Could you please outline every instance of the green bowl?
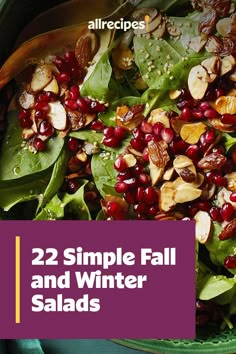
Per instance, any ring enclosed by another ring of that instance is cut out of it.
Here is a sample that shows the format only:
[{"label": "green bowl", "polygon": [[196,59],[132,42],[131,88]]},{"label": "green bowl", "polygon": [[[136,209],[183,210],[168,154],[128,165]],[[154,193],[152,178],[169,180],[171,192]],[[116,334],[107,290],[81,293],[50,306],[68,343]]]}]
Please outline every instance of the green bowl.
[{"label": "green bowl", "polygon": [[[227,329],[222,331],[213,329],[209,329],[198,334],[196,340],[157,340],[153,339],[147,340],[113,340],[115,343],[134,349],[149,353],[163,353],[167,354],[176,353],[198,354],[196,353],[207,354],[213,353],[216,354],[231,354],[236,353],[236,328],[232,330]],[[64,0],[49,0],[51,1],[34,0],[32,6],[32,0],[0,0],[0,38],[1,56],[0,61],[2,64],[11,51],[15,41],[19,33],[27,23],[40,13],[55,5],[65,2]]]}]

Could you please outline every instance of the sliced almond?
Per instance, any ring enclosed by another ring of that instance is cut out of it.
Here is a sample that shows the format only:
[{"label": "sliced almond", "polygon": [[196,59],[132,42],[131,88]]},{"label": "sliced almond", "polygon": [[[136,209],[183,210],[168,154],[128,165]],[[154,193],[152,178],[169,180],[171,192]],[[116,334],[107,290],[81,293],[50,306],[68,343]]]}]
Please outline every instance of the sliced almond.
[{"label": "sliced almond", "polygon": [[80,151],[76,154],[76,158],[77,158],[82,162],[86,162],[88,157],[87,156],[86,152],[82,151]]},{"label": "sliced almond", "polygon": [[177,177],[175,181],[171,182],[173,183],[173,188],[177,189],[181,186],[185,186],[187,185],[194,188],[199,188],[202,184],[204,181],[204,176],[202,174],[198,173],[196,178],[194,182],[189,183],[184,181],[183,180],[181,177]]},{"label": "sliced almond", "polygon": [[75,55],[78,63],[81,68],[85,68],[88,67],[99,48],[99,39],[97,35],[94,31],[90,30],[87,30],[78,40],[75,47]]},{"label": "sliced almond", "polygon": [[225,203],[230,203],[234,208],[236,211],[236,202],[232,202],[230,199],[230,196],[232,192],[232,190],[227,189],[224,187],[218,192],[217,197],[217,205],[221,207]]},{"label": "sliced almond", "polygon": [[24,128],[22,131],[21,135],[23,140],[28,140],[32,138],[35,134],[34,130],[30,128]]},{"label": "sliced almond", "polygon": [[134,30],[135,35],[140,35],[149,33],[155,30],[160,25],[162,21],[162,16],[160,12],[151,22],[150,19],[148,25],[147,22],[145,28],[139,28]]},{"label": "sliced almond", "polygon": [[163,180],[168,181],[173,177],[175,170],[173,166],[172,166],[168,168],[167,168],[163,175]]},{"label": "sliced almond", "polygon": [[215,110],[220,114],[236,114],[236,97],[230,96],[220,96],[216,101],[214,105]]},{"label": "sliced almond", "polygon": [[213,56],[209,58],[202,61],[201,64],[207,71],[210,74],[218,74],[220,70],[221,62],[219,57],[217,56]]},{"label": "sliced almond", "polygon": [[64,130],[66,127],[67,119],[66,112],[64,106],[58,101],[53,102],[49,103],[50,108],[50,112],[48,113],[48,117],[51,124],[55,129],[60,130]]},{"label": "sliced almond", "polygon": [[25,91],[22,91],[18,99],[18,101],[20,105],[23,109],[30,109],[34,107],[35,103],[35,96],[32,94],[31,94],[24,90]]},{"label": "sliced almond", "polygon": [[165,21],[162,20],[162,21],[157,28],[153,31],[152,30],[152,35],[157,38],[162,38],[164,35],[166,31],[166,25]]},{"label": "sliced almond", "polygon": [[200,197],[202,192],[201,190],[196,188],[192,187],[186,183],[187,184],[181,185],[179,186],[175,193],[174,197],[174,201],[177,203],[183,203],[187,202],[192,201]]},{"label": "sliced almond", "polygon": [[195,214],[194,219],[196,223],[195,224],[195,236],[197,241],[203,244],[205,244],[208,240],[211,235],[212,229],[212,221],[208,213],[200,210]]},{"label": "sliced almond", "polygon": [[123,158],[127,166],[127,168],[133,167],[137,162],[137,161],[134,155],[132,154],[127,154],[123,155]]},{"label": "sliced almond", "polygon": [[212,126],[214,129],[219,130],[223,132],[234,132],[235,130],[235,126],[233,125],[221,123],[223,122],[218,118],[214,118],[216,119],[210,119],[209,122]]},{"label": "sliced almond", "polygon": [[206,44],[207,43],[207,39],[206,36],[199,36],[192,38],[189,42],[189,48],[190,48],[194,51],[198,53],[199,52],[201,51]]},{"label": "sliced almond", "polygon": [[179,90],[170,90],[169,93],[169,98],[172,100],[176,99],[181,95],[181,91]]},{"label": "sliced almond", "polygon": [[177,117],[175,118],[171,118],[170,121],[171,126],[177,135],[179,135],[182,127],[186,124],[186,121],[184,121],[180,119]]},{"label": "sliced almond", "polygon": [[217,22],[216,27],[217,30],[219,34],[223,37],[228,37],[231,32],[232,27],[233,19],[229,17],[228,17],[221,19]]},{"label": "sliced almond", "polygon": [[148,119],[148,123],[152,124],[150,125],[155,125],[156,123],[161,122],[164,126],[165,128],[169,128],[170,126],[170,121],[166,111],[160,108],[154,109],[156,110],[151,111],[150,117]]},{"label": "sliced almond", "polygon": [[152,161],[156,166],[161,168],[165,168],[165,167],[170,159],[170,158],[167,151],[167,144],[163,141],[156,142],[152,140],[148,142],[148,149],[149,161]]},{"label": "sliced almond", "polygon": [[166,182],[161,186],[160,190],[159,203],[159,207],[161,211],[166,212],[170,211],[176,204],[176,203],[174,200],[175,191],[171,182]]},{"label": "sliced almond", "polygon": [[206,70],[203,66],[199,65],[197,65],[191,69],[188,78],[188,85],[191,96],[195,99],[202,99],[204,96],[207,90],[208,86],[208,80],[209,80],[207,71]]},{"label": "sliced almond", "polygon": [[182,139],[186,142],[190,144],[197,144],[202,134],[207,130],[207,126],[203,123],[202,122],[199,122],[195,123],[191,123],[183,125],[180,131],[180,135]]},{"label": "sliced almond", "polygon": [[163,167],[159,167],[155,165],[152,161],[151,159],[149,163],[150,175],[151,181],[153,186],[157,184],[160,181],[162,177],[164,172],[164,168]]},{"label": "sliced almond", "polygon": [[233,56],[231,55],[226,57],[221,60],[221,65],[220,76],[222,76],[228,73],[234,68],[235,64],[235,60]]},{"label": "sliced almond", "polygon": [[233,173],[226,174],[224,177],[226,178],[227,182],[227,189],[231,191],[236,191],[236,172],[231,172]]},{"label": "sliced almond", "polygon": [[196,181],[195,180],[197,176],[196,169],[191,159],[184,155],[179,155],[174,159],[173,164],[174,168],[178,175],[186,182],[190,183],[194,181]]},{"label": "sliced almond", "polygon": [[202,192],[201,199],[204,200],[209,200],[214,196],[216,189],[216,185],[214,184],[209,184],[211,185],[207,185],[207,189],[203,189]]},{"label": "sliced almond", "polygon": [[52,70],[50,65],[44,64],[42,65],[38,65],[34,71],[31,83],[31,90],[34,92],[38,92],[46,87],[50,82],[53,78]]},{"label": "sliced almond", "polygon": [[53,75],[53,78],[49,84],[45,87],[44,86],[44,91],[48,91],[52,92],[57,95],[58,93],[59,95],[59,87],[56,79]]}]

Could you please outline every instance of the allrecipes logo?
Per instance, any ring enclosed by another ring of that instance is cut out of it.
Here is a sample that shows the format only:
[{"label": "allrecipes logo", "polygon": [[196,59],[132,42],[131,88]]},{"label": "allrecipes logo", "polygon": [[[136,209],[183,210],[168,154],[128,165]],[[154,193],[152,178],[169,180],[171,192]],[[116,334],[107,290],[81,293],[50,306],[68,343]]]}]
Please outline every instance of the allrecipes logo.
[{"label": "allrecipes logo", "polygon": [[146,15],[143,21],[129,21],[125,20],[122,18],[118,21],[105,21],[101,19],[96,19],[92,21],[89,21],[88,26],[89,29],[114,29],[126,31],[130,29],[135,29],[133,30],[141,29],[145,29],[145,27],[148,31],[149,21],[149,17],[150,16]]}]

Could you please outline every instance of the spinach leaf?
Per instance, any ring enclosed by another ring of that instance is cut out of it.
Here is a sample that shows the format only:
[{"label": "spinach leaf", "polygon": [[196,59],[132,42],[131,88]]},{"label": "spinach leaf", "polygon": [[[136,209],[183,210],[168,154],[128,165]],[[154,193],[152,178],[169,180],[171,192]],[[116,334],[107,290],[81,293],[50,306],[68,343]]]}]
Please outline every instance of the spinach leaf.
[{"label": "spinach leaf", "polygon": [[7,118],[8,122],[8,126],[5,135],[1,148],[0,155],[0,181],[11,180],[18,179],[25,176],[34,174],[45,170],[52,166],[57,159],[62,149],[64,144],[64,140],[57,137],[53,137],[48,140],[46,150],[42,152],[39,152],[36,154],[31,153],[28,149],[24,150],[21,146],[22,142],[21,133],[21,129],[17,117],[17,111],[13,111],[8,113]]},{"label": "spinach leaf", "polygon": [[118,195],[115,191],[114,188],[116,181],[117,172],[114,168],[114,162],[116,158],[116,153],[112,153],[108,156],[104,156],[103,154],[99,154],[93,155],[92,160],[91,166],[94,179],[94,181],[98,190],[103,197],[107,195],[107,194]]},{"label": "spinach leaf", "polygon": [[0,206],[4,211],[8,211],[15,205],[22,202],[37,199],[39,199],[41,194],[43,193],[46,188],[51,175],[51,171],[48,171],[42,175],[43,174],[36,174],[32,180],[32,177],[28,178],[24,178],[17,180],[17,184],[15,181],[6,181],[0,183],[0,196],[1,194],[0,202]]},{"label": "spinach leaf", "polygon": [[67,166],[69,155],[67,150],[63,149],[60,155],[54,165],[51,177],[48,185],[45,191],[44,192],[38,207],[37,212],[43,206],[48,203],[51,198],[57,193],[63,182]]},{"label": "spinach leaf", "polygon": [[[221,241],[218,237],[221,231],[221,227],[216,221],[213,225],[213,235],[205,245],[208,250],[209,251],[211,260],[214,264],[223,266],[224,262],[224,260],[227,256],[236,254],[235,253],[235,241],[234,239],[230,239],[223,241]],[[236,274],[236,270],[234,269],[230,269],[228,270],[234,274]]]},{"label": "spinach leaf", "polygon": [[232,288],[225,292],[215,298],[214,299],[215,302],[221,305],[231,304],[236,296],[236,282],[235,284]]},{"label": "spinach leaf", "polygon": [[46,205],[37,216],[36,216],[34,220],[55,220],[62,219],[64,216],[64,206],[58,195],[55,195]]},{"label": "spinach leaf", "polygon": [[112,68],[109,59],[109,55],[108,51],[102,55],[91,74],[81,87],[81,95],[84,96],[89,96],[95,99],[107,102],[109,95],[109,83],[111,78],[112,72]]},{"label": "spinach leaf", "polygon": [[201,286],[201,288],[198,293],[198,298],[202,300],[209,300],[226,292],[233,288],[235,285],[236,280],[233,278],[227,278],[226,276],[220,275],[208,274],[203,280]]},{"label": "spinach leaf", "polygon": [[236,143],[236,137],[227,133],[223,133],[224,145],[227,153]]}]

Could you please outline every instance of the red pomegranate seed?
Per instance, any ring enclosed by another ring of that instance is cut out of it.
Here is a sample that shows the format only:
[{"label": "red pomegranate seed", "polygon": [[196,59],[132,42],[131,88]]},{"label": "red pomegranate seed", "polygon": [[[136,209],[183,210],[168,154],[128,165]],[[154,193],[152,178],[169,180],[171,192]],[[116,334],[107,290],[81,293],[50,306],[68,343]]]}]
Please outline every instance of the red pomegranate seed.
[{"label": "red pomegranate seed", "polygon": [[189,121],[191,119],[192,115],[191,109],[189,107],[185,107],[185,109],[184,107],[181,113],[180,118],[180,119],[185,121]]},{"label": "red pomegranate seed", "polygon": [[39,128],[39,133],[42,135],[49,137],[54,134],[54,130],[52,126],[52,125],[45,120],[44,120],[40,123]]},{"label": "red pomegranate seed", "polygon": [[125,216],[126,212],[121,207],[118,203],[112,201],[107,203],[107,211],[108,215],[115,219],[116,220],[120,220],[125,219]]},{"label": "red pomegranate seed", "polygon": [[191,217],[195,217],[194,216],[198,211],[198,207],[197,209],[196,205],[192,204],[194,205],[190,205],[188,208],[188,212]]},{"label": "red pomegranate seed", "polygon": [[155,135],[160,137],[161,135],[162,130],[164,129],[164,125],[160,122],[158,122],[154,124],[153,128],[153,132]]},{"label": "red pomegranate seed", "polygon": [[73,64],[77,63],[76,56],[75,58],[75,53],[71,50],[67,50],[64,55],[65,60],[69,63],[73,63]]},{"label": "red pomegranate seed", "polygon": [[192,112],[192,117],[197,120],[200,120],[204,118],[204,116],[203,112],[199,109],[193,109]]},{"label": "red pomegranate seed", "polygon": [[215,206],[213,207],[209,210],[209,213],[213,221],[216,221],[221,222],[222,220],[221,211],[220,213],[220,208],[219,208]]},{"label": "red pomegranate seed", "polygon": [[103,133],[106,138],[110,138],[114,136],[114,129],[115,131],[114,127],[110,126],[111,127],[105,127],[103,131]]},{"label": "red pomegranate seed", "polygon": [[126,161],[125,161],[123,156],[121,155],[119,156],[118,156],[114,163],[114,168],[117,170],[115,171],[122,172],[127,169],[127,166]]},{"label": "red pomegranate seed", "polygon": [[210,106],[208,102],[206,101],[204,101],[200,103],[199,106],[199,107],[203,112],[210,108]]},{"label": "red pomegranate seed", "polygon": [[152,139],[153,141],[153,135],[151,134],[145,134],[144,141],[147,143],[151,141]]},{"label": "red pomegranate seed", "polygon": [[141,175],[139,174],[145,172],[145,166],[144,168],[143,164],[139,163],[140,164],[137,164],[131,168],[131,170],[133,174],[133,175],[137,176]]},{"label": "red pomegranate seed", "polygon": [[127,131],[122,127],[117,126],[117,128],[116,126],[114,130],[114,134],[119,140],[123,140],[126,137],[127,133]]},{"label": "red pomegranate seed", "polygon": [[132,134],[134,138],[138,139],[142,139],[144,136],[144,135],[140,128],[135,128],[134,130],[133,128]]},{"label": "red pomegranate seed", "polygon": [[224,261],[224,267],[226,267],[228,269],[235,269],[236,267],[236,256],[227,256]]},{"label": "red pomegranate seed", "polygon": [[232,218],[234,213],[234,209],[232,205],[232,204],[225,202],[227,203],[224,203],[221,210],[221,214],[222,218],[226,221],[231,221]]},{"label": "red pomegranate seed", "polygon": [[79,97],[81,98],[78,98],[76,102],[79,109],[80,109],[81,113],[91,113],[91,108],[89,104],[85,98]]},{"label": "red pomegranate seed", "polygon": [[34,116],[36,120],[40,120],[45,118],[47,114],[45,111],[37,110],[36,110],[34,114]]},{"label": "red pomegranate seed", "polygon": [[190,100],[184,100],[178,103],[177,102],[177,107],[181,110],[183,110],[185,108],[192,108],[197,105],[196,104],[192,99]]},{"label": "red pomegranate seed", "polygon": [[139,204],[134,204],[134,208],[133,206],[135,212],[139,214],[142,214],[146,212],[146,204],[142,203],[137,203]]},{"label": "red pomegranate seed", "polygon": [[181,91],[180,97],[179,97],[181,101],[186,100],[192,99],[191,98],[191,96],[189,90],[186,88],[182,88]]},{"label": "red pomegranate seed", "polygon": [[29,118],[31,114],[31,112],[27,110],[23,109],[21,110],[20,111],[18,117],[20,120],[24,118]]},{"label": "red pomegranate seed", "polygon": [[216,98],[218,98],[224,95],[225,93],[223,89],[222,88],[218,88],[215,90],[216,94]]},{"label": "red pomegranate seed", "polygon": [[64,58],[60,57],[61,56],[56,56],[53,60],[53,62],[60,71],[67,71],[68,67],[67,63],[65,62]]},{"label": "red pomegranate seed", "polygon": [[157,202],[157,194],[154,188],[152,187],[148,187],[144,190],[145,196],[145,201],[148,205],[155,204],[153,203]]},{"label": "red pomegranate seed", "polygon": [[119,181],[123,181],[132,177],[130,170],[123,170],[125,171],[121,171],[117,176],[117,180]]},{"label": "red pomegranate seed", "polygon": [[236,202],[236,191],[233,191],[230,195],[230,199],[232,202]]},{"label": "red pomegranate seed", "polygon": [[124,197],[127,203],[131,204],[135,204],[136,200],[135,191],[126,191],[128,192],[124,193]]},{"label": "red pomegranate seed", "polygon": [[214,109],[210,108],[204,111],[204,115],[205,117],[210,119],[217,118],[219,115]]},{"label": "red pomegranate seed", "polygon": [[70,99],[66,99],[64,102],[65,106],[68,108],[72,110],[76,110],[77,108],[77,104],[75,100]]},{"label": "red pomegranate seed", "polygon": [[45,93],[47,92],[45,92],[41,93],[38,97],[38,101],[40,102],[44,101],[45,102],[50,102],[50,97]]},{"label": "red pomegranate seed", "polygon": [[33,141],[33,145],[36,150],[39,151],[43,151],[45,148],[45,142],[43,141],[39,138],[35,138]]},{"label": "red pomegranate seed", "polygon": [[133,177],[130,178],[126,180],[123,181],[128,185],[128,188],[132,189],[137,187],[138,183],[137,179]]},{"label": "red pomegranate seed", "polygon": [[79,149],[80,145],[79,140],[75,138],[69,138],[68,142],[68,146],[71,151],[75,152]]},{"label": "red pomegranate seed", "polygon": [[91,129],[97,131],[102,131],[104,129],[104,125],[100,120],[96,120],[92,122],[90,126]]},{"label": "red pomegranate seed", "polygon": [[212,151],[212,152],[224,155],[225,153],[225,148],[222,146],[217,146],[213,148]]},{"label": "red pomegranate seed", "polygon": [[158,207],[153,205],[154,206],[150,206],[147,211],[148,216],[153,217],[157,214],[158,210]]},{"label": "red pomegranate seed", "polygon": [[210,101],[215,101],[217,97],[215,88],[213,87],[209,87],[205,95],[205,100]]},{"label": "red pomegranate seed", "polygon": [[105,111],[106,109],[106,108],[105,104],[95,101],[92,101],[91,99],[90,104],[91,110],[97,113],[101,113]]},{"label": "red pomegranate seed", "polygon": [[57,100],[57,96],[54,92],[48,91],[44,93],[49,99],[50,102],[56,101]]},{"label": "red pomegranate seed", "polygon": [[198,201],[196,204],[196,205],[199,211],[200,210],[208,212],[209,211],[211,207],[211,203],[207,200],[205,201]]},{"label": "red pomegranate seed", "polygon": [[73,85],[70,87],[69,94],[69,98],[73,100],[77,100],[79,96],[80,92],[79,87],[77,85]]},{"label": "red pomegranate seed", "polygon": [[170,146],[171,150],[174,155],[184,154],[186,151],[186,150],[189,146],[189,144],[182,140],[183,139],[177,138],[173,140]]},{"label": "red pomegranate seed", "polygon": [[143,121],[141,124],[141,131],[145,134],[152,134],[153,130],[153,128],[151,124],[146,121]]},{"label": "red pomegranate seed", "polygon": [[144,150],[143,149],[142,157],[144,161],[149,162],[149,154],[148,149],[146,146]]},{"label": "red pomegranate seed", "polygon": [[137,220],[146,220],[146,216],[142,214],[137,214]]},{"label": "red pomegranate seed", "polygon": [[133,148],[138,151],[141,152],[143,151],[146,145],[145,141],[142,139],[134,138],[130,140],[130,143]]},{"label": "red pomegranate seed", "polygon": [[147,174],[141,173],[138,178],[139,178],[139,182],[143,185],[148,185],[150,182],[150,178]]},{"label": "red pomegranate seed", "polygon": [[227,124],[236,124],[236,115],[227,114],[223,114],[221,117],[221,119],[222,123]]},{"label": "red pomegranate seed", "polygon": [[138,202],[142,202],[146,199],[145,198],[144,188],[140,186],[140,187],[137,188],[136,197],[136,198]]},{"label": "red pomegranate seed", "polygon": [[190,145],[187,149],[186,152],[186,156],[193,160],[193,161],[197,161],[200,157],[200,151],[199,147],[195,144],[194,145]]},{"label": "red pomegranate seed", "polygon": [[78,190],[80,186],[78,182],[73,180],[70,180],[68,183],[68,189],[70,193],[74,193]]},{"label": "red pomegranate seed", "polygon": [[214,183],[218,186],[220,187],[227,186],[227,179],[219,174],[215,174],[213,177],[213,183]]},{"label": "red pomegranate seed", "polygon": [[20,124],[21,128],[25,129],[26,128],[30,128],[32,126],[33,122],[29,117],[24,117],[20,119]]},{"label": "red pomegranate seed", "polygon": [[213,130],[209,130],[207,131],[203,134],[204,136],[205,142],[208,144],[210,144],[214,142],[215,138],[215,131]]},{"label": "red pomegranate seed", "polygon": [[123,193],[127,192],[128,188],[128,185],[124,182],[117,182],[115,186],[115,191],[118,193]]},{"label": "red pomegranate seed", "polygon": [[167,144],[171,143],[174,138],[175,135],[173,130],[170,128],[164,128],[161,132],[161,136],[162,140],[166,142]]},{"label": "red pomegranate seed", "polygon": [[48,103],[48,102],[43,101],[39,102],[40,101],[36,102],[35,107],[34,106],[35,110],[45,111],[44,112],[48,113],[50,109],[50,107]]},{"label": "red pomegranate seed", "polygon": [[57,75],[57,80],[62,83],[69,83],[71,79],[69,74],[68,72],[64,72],[64,71],[60,73]]}]

